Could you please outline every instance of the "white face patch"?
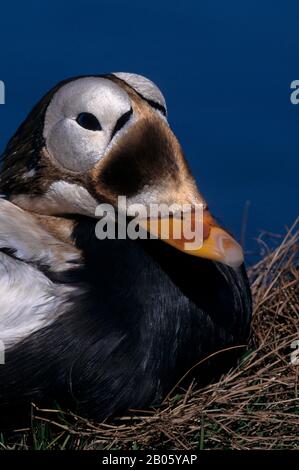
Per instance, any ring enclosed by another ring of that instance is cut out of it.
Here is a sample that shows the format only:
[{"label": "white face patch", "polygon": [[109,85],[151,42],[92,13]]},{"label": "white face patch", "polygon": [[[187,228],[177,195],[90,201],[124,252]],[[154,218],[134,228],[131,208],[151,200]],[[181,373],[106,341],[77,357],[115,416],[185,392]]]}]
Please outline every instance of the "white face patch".
[{"label": "white face patch", "polygon": [[145,99],[156,103],[165,109],[165,113],[167,112],[167,108],[165,99],[163,95],[157,86],[150,80],[140,75],[131,73],[118,72],[112,74],[119,78],[125,82],[130,86]]},{"label": "white face patch", "polygon": [[[123,89],[108,79],[97,77],[88,77],[75,80],[61,87],[54,96],[47,109],[45,119],[44,131],[43,135],[45,139],[47,149],[51,156],[63,167],[74,172],[83,172],[92,168],[103,156],[113,136],[113,132],[119,119],[131,110],[131,103],[128,95]],[[124,127],[128,126],[133,120],[133,116],[129,116],[128,121]]]}]

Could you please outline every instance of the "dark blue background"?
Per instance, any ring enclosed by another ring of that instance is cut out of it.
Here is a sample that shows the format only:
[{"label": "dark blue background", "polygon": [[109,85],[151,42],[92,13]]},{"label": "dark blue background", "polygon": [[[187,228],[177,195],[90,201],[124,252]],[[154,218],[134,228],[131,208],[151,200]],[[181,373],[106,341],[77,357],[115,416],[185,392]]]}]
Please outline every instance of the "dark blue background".
[{"label": "dark blue background", "polygon": [[290,82],[299,78],[299,0],[236,0],[134,1],[111,0],[61,1],[54,0],[47,2],[30,1],[1,3],[0,46],[1,50],[0,77],[6,84],[6,106],[0,106],[0,150],[35,102],[54,84],[64,78],[81,74],[92,74],[113,71],[129,71],[146,75],[158,84],[166,96],[171,124],[183,146],[200,188],[217,216],[239,237],[244,207],[247,200],[251,202],[246,237],[246,248],[255,249],[253,240],[261,229],[282,233],[285,225],[290,225],[298,213],[299,108],[290,103]]}]

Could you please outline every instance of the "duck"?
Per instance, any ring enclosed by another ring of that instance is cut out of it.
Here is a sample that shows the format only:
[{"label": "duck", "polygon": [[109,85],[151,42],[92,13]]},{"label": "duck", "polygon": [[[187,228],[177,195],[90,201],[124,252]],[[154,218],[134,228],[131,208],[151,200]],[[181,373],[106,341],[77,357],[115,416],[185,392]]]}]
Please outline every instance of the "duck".
[{"label": "duck", "polygon": [[[235,364],[248,341],[252,311],[250,290],[242,249],[233,236],[216,221],[198,188],[178,140],[169,126],[165,99],[159,88],[149,79],[137,74],[120,72],[66,79],[51,89],[36,105],[8,143],[3,153],[0,175],[0,337],[5,357],[0,366],[0,424],[12,416],[29,416],[31,403],[43,406],[55,403],[89,419],[102,420],[159,404],[173,390],[192,380],[202,385],[214,380]],[[189,253],[180,239],[163,237],[99,239],[96,234],[96,209],[101,204],[111,205],[117,212],[119,196],[125,197],[129,207],[140,204],[147,208],[152,204],[197,204],[202,206],[202,244]]]}]

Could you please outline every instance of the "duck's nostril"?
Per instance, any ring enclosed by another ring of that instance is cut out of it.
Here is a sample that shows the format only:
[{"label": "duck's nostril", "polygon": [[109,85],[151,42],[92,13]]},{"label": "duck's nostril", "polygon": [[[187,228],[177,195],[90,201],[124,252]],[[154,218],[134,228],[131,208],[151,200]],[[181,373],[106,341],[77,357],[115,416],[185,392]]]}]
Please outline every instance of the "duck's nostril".
[{"label": "duck's nostril", "polygon": [[125,113],[118,119],[111,135],[111,140],[115,135],[128,121],[133,113],[133,109],[131,108],[130,110]]}]

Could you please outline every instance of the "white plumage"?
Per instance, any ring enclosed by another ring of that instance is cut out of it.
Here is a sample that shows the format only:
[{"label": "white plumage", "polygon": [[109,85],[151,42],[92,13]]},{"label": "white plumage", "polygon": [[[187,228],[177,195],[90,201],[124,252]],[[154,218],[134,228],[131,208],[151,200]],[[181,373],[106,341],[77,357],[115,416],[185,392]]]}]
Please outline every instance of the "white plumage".
[{"label": "white plumage", "polygon": [[5,251],[0,253],[0,338],[4,343],[6,350],[32,333],[51,323],[70,306],[70,296],[74,297],[76,289],[62,284],[54,284],[38,267],[45,266],[55,274],[74,267],[74,262],[79,262],[80,256],[76,249],[56,238],[43,229],[34,216],[5,200],[0,198],[0,249]]}]

